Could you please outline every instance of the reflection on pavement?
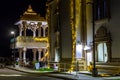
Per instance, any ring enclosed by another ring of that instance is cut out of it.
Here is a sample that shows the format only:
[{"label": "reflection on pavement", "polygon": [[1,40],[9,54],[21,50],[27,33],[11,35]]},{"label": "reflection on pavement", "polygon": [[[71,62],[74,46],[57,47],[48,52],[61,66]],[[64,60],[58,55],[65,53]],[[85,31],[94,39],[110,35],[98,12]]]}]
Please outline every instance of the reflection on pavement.
[{"label": "reflection on pavement", "polygon": [[0,76],[21,76],[23,75],[17,74],[0,74]]}]

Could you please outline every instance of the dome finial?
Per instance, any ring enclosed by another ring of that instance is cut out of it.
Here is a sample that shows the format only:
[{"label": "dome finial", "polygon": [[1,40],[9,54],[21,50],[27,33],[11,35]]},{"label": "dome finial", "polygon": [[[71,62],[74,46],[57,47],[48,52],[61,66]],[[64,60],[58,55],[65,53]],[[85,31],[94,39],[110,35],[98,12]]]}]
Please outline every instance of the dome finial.
[{"label": "dome finial", "polygon": [[32,12],[33,10],[31,6],[30,4],[27,11]]}]

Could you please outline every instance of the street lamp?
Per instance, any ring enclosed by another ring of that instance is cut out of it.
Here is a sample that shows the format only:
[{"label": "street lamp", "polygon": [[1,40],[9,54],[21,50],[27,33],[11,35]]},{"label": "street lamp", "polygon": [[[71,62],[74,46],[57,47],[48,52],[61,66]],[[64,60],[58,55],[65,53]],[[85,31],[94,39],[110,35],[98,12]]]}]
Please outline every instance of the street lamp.
[{"label": "street lamp", "polygon": [[11,31],[11,33],[13,36],[13,65],[15,68],[15,31]]}]

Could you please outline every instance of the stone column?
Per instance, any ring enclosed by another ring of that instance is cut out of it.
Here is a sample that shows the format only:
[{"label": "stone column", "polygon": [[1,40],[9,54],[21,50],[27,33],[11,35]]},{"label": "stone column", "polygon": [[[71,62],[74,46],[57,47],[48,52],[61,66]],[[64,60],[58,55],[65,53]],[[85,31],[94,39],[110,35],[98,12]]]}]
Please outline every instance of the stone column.
[{"label": "stone column", "polygon": [[22,51],[24,50],[20,49],[19,50],[19,65],[21,65],[22,61]]},{"label": "stone column", "polygon": [[33,31],[33,37],[36,37],[36,31],[38,27],[36,24],[31,24],[30,27],[31,31]]},{"label": "stone column", "polygon": [[43,37],[46,37],[45,32],[46,34],[46,25],[44,25],[43,28]]},{"label": "stone column", "polygon": [[36,61],[36,54],[37,50],[36,49],[32,49],[33,53],[33,61]]},{"label": "stone column", "polygon": [[19,29],[19,36],[22,36],[23,26],[20,24],[18,25]]},{"label": "stone column", "polygon": [[23,61],[26,65],[26,54],[27,48],[24,47],[23,50]]},{"label": "stone column", "polygon": [[43,50],[39,49],[38,50],[39,53],[38,60],[41,61],[41,51]]},{"label": "stone column", "polygon": [[37,25],[38,27],[38,37],[41,37],[41,27],[42,23],[40,22],[39,21]]},{"label": "stone column", "polygon": [[33,30],[33,37],[36,37],[36,30]]},{"label": "stone column", "polygon": [[38,30],[38,37],[41,37],[41,27],[39,27]]},{"label": "stone column", "polygon": [[24,21],[22,22],[24,31],[24,36],[26,36],[26,35],[27,23],[28,22]]},{"label": "stone column", "polygon": [[47,67],[47,58],[46,49],[44,49],[43,51],[44,57],[43,55],[44,59],[45,60],[43,60],[45,64],[44,67]]},{"label": "stone column", "polygon": [[43,52],[44,61],[46,61],[46,57],[45,54],[46,56],[45,52],[46,54],[46,49],[44,49]]}]

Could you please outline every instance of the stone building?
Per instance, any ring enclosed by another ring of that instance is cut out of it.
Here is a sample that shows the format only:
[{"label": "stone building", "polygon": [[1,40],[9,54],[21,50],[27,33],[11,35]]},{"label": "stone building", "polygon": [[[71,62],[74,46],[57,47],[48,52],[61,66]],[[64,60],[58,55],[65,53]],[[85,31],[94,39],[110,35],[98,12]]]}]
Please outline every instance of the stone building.
[{"label": "stone building", "polygon": [[120,46],[119,41],[119,25],[120,27],[119,18],[119,12],[120,14],[119,5],[120,0],[48,0],[46,6],[47,4],[47,19],[49,27],[50,33],[50,61],[61,63],[59,67],[62,69],[65,65],[67,70],[72,70],[76,69],[76,66],[78,66],[79,70],[87,70],[87,68],[92,61],[93,64],[95,60],[95,66],[97,67],[98,71],[109,71],[113,73],[119,73],[120,71],[119,66],[120,61],[119,46]]}]

